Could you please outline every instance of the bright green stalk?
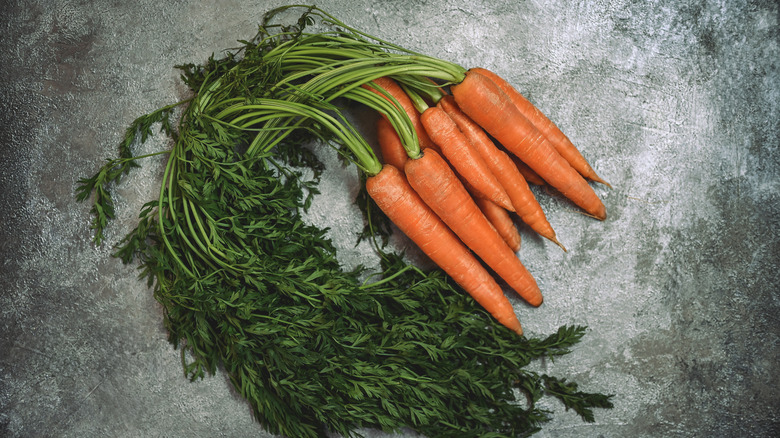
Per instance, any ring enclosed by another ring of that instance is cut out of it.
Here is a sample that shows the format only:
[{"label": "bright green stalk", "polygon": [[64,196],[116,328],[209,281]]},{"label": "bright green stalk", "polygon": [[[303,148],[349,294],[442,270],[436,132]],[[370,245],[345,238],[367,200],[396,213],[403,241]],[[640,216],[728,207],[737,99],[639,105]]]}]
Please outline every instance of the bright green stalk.
[{"label": "bright green stalk", "polygon": [[423,113],[430,107],[425,101],[416,91],[411,89],[408,85],[399,82],[399,85],[404,91],[410,99],[418,112]]},{"label": "bright green stalk", "polygon": [[[321,126],[326,131],[334,135],[337,141],[351,150],[357,159],[356,165],[369,175],[377,174],[381,169],[381,164],[371,148],[349,123],[339,115],[340,120],[314,107],[300,103],[276,99],[254,99],[251,104],[235,105],[225,109],[213,117],[217,120],[225,120],[229,126],[239,126],[238,121],[247,126],[263,123],[268,121],[267,117],[280,118],[292,116],[308,120]],[[235,113],[241,114],[230,119],[226,118]],[[247,114],[255,114],[259,116],[252,119]],[[261,143],[256,146],[262,148],[267,144]]]},{"label": "bright green stalk", "polygon": [[407,114],[404,110],[399,111],[400,104],[380,87],[372,83],[374,87],[384,93],[392,102],[370,91],[363,88],[353,88],[343,96],[374,109],[387,117],[391,124],[398,134],[402,144],[409,157],[413,159],[419,157],[420,153],[420,147],[417,134]]},{"label": "bright green stalk", "polygon": [[[170,205],[172,194],[172,187],[174,183],[174,169],[176,161],[176,156],[178,149],[174,147],[165,168],[161,185],[157,211],[158,217],[157,221],[160,235],[166,249],[171,247],[165,227],[165,219],[163,216],[168,209],[165,208],[164,202],[167,198]],[[194,273],[182,262],[180,258],[175,252],[169,251],[170,255],[184,271],[191,277],[195,277]],[[175,216],[172,216],[171,220],[175,221]],[[166,188],[169,192],[166,198]]]}]

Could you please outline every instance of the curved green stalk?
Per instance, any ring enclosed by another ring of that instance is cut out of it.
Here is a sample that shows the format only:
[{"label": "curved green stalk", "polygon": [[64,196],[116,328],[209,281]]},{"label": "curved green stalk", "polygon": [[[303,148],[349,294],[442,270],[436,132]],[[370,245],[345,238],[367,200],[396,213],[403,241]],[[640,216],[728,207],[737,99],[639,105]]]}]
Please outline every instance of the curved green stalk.
[{"label": "curved green stalk", "polygon": [[165,168],[159,195],[157,212],[158,216],[157,220],[160,237],[163,241],[165,249],[168,249],[170,255],[183,270],[187,274],[191,277],[195,277],[194,273],[185,265],[174,251],[170,251],[171,245],[165,227],[165,220],[163,216],[168,209],[165,208],[164,201],[166,198],[166,189],[169,190],[168,198],[170,198],[170,188],[173,184],[173,171],[176,161],[176,154],[177,148],[174,147]]},{"label": "curved green stalk", "polygon": [[[189,228],[190,234],[205,255],[210,255],[209,259],[228,270],[237,271],[236,266],[230,263],[228,256],[216,246],[206,231],[203,223],[197,210],[198,208],[192,200],[188,199],[182,199],[186,222]],[[197,237],[199,231],[203,239]]]},{"label": "curved green stalk", "polygon": [[[266,16],[271,17],[285,10],[293,8],[305,8],[309,9],[309,13],[321,17],[323,23],[334,25],[349,32],[339,32],[340,35],[349,36],[349,40],[363,43],[367,46],[375,47],[385,51],[389,48],[399,52],[412,55],[423,56],[427,56],[421,53],[416,52],[404,47],[355,28],[348,25],[326,11],[318,7],[312,5],[294,4],[280,7],[269,12]],[[441,61],[444,66],[444,62],[451,68],[461,67],[445,61]]]},{"label": "curved green stalk", "polygon": [[[261,124],[270,120],[292,116],[317,124],[325,131],[335,136],[339,143],[349,148],[357,159],[356,165],[362,170],[370,175],[374,175],[381,171],[381,164],[371,148],[350,124],[338,113],[338,119],[315,107],[301,103],[277,99],[266,99],[261,98],[252,100],[252,103],[232,106],[215,115],[214,120],[225,121],[227,125],[240,128]],[[239,115],[229,119],[225,118],[239,112]],[[267,143],[265,142],[256,147],[267,147]]]},{"label": "curved green stalk", "polygon": [[421,114],[425,112],[429,107],[428,103],[421,97],[419,93],[412,89],[405,83],[399,82],[399,85],[404,91],[410,99],[417,110]]},{"label": "curved green stalk", "polygon": [[[388,101],[387,99],[363,88],[354,88],[345,93],[344,97],[365,105],[377,111],[386,116],[398,135],[405,150],[410,158],[414,159],[419,157],[421,152],[417,134],[406,112],[400,109],[400,104],[388,94],[382,90],[388,98],[392,98],[393,102]],[[376,89],[381,90],[381,87],[374,85]]]},{"label": "curved green stalk", "polygon": [[[168,205],[167,212],[173,225],[173,228],[179,240],[192,251],[186,254],[189,262],[189,266],[198,266],[192,259],[193,255],[198,257],[206,263],[210,269],[216,269],[213,258],[206,256],[207,250],[194,231],[186,204],[186,200],[178,186],[178,178],[175,172],[177,166],[174,166],[168,186]],[[197,272],[193,272],[190,268],[184,266],[176,254],[174,247],[165,234],[164,239],[166,244],[166,248],[190,275],[197,276]],[[177,216],[177,205],[181,205],[184,214],[184,218]],[[181,164],[182,160],[177,160],[177,164]],[[182,225],[187,226],[187,231]],[[180,196],[175,196],[177,192]]]}]

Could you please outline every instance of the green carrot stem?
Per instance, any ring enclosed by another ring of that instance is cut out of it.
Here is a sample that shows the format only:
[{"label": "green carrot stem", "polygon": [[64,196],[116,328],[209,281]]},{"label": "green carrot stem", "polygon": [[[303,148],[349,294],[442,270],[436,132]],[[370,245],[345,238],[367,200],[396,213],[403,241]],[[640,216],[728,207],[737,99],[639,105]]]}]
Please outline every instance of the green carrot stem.
[{"label": "green carrot stem", "polygon": [[[169,254],[188,276],[195,278],[195,274],[185,265],[177,254],[169,249],[172,247],[165,229],[165,219],[163,215],[169,210],[173,217],[172,209],[166,209],[164,203],[167,198],[170,205],[172,194],[172,188],[174,179],[174,170],[178,148],[174,147],[165,168],[163,176],[163,181],[161,185],[157,211],[158,217],[158,227],[160,236],[163,241],[165,249],[169,251]],[[166,188],[169,194],[166,197]]]}]

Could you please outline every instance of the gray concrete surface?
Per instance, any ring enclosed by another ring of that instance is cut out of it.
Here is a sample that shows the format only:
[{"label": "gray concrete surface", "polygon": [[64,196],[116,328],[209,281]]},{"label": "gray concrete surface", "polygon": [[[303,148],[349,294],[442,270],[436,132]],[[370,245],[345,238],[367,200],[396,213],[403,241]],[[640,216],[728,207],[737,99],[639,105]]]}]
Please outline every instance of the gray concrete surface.
[{"label": "gray concrete surface", "polygon": [[[587,324],[590,332],[570,356],[537,368],[580,381],[584,389],[615,394],[615,409],[596,412],[596,423],[587,424],[552,402],[555,418],[538,437],[780,437],[779,326],[780,110],[778,3],[771,1],[465,1],[461,0],[393,1],[336,0],[317,3],[351,24],[414,49],[470,66],[487,66],[506,76],[568,133],[614,189],[598,188],[610,215],[603,224],[584,217],[542,191],[537,192],[568,253],[526,233],[521,255],[548,297],[541,309],[516,306],[529,334],[549,334],[561,324]],[[109,257],[110,246],[95,247],[90,242],[88,206],[73,202],[76,180],[93,172],[102,159],[112,154],[127,125],[137,116],[178,99],[185,92],[172,65],[199,61],[252,35],[264,11],[281,2],[232,0],[207,1],[5,0],[1,22],[0,91],[0,437],[266,436],[222,374],[191,384],[182,375],[178,354],[167,344],[160,308],[133,268]],[[353,248],[351,229],[361,220],[348,205],[355,175],[337,170],[328,176],[312,220],[333,225],[346,264],[371,256],[370,247]],[[133,227],[140,205],[153,196],[162,161],[151,160],[119,188],[118,220],[107,232],[112,243]],[[144,150],[165,148],[163,140],[153,140]]]}]

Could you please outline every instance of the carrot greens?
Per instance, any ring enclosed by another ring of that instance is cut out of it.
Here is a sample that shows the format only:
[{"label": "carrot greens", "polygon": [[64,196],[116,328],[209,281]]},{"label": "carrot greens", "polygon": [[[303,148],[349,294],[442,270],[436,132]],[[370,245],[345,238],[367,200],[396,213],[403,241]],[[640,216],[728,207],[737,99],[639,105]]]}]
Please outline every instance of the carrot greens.
[{"label": "carrot greens", "polygon": [[[247,400],[257,421],[271,433],[297,437],[354,436],[366,427],[396,432],[405,427],[430,437],[525,436],[539,430],[552,414],[536,405],[543,395],[551,395],[589,421],[593,421],[593,407],[611,407],[610,396],[580,391],[572,382],[525,369],[536,358],[563,356],[585,334],[585,327],[567,325],[545,339],[522,337],[501,325],[439,269],[425,271],[408,264],[404,257],[378,244],[379,270],[371,273],[366,267],[344,270],[326,230],[307,223],[306,216],[325,168],[313,148],[330,145],[365,176],[378,174],[382,165],[356,127],[342,114],[352,104],[384,111],[411,144],[416,140],[409,118],[384,98],[360,86],[376,78],[397,73],[409,84],[420,75],[456,82],[462,68],[411,52],[350,28],[318,8],[308,7],[295,25],[271,25],[280,10],[270,12],[255,37],[221,58],[177,66],[193,96],[138,118],[128,127],[117,158],[107,161],[93,177],[80,179],[76,196],[79,201],[91,200],[95,244],[104,241],[103,231],[115,212],[110,190],[145,156],[133,156],[132,148],[147,139],[157,125],[170,140],[168,159],[161,179],[159,196],[142,206],[137,226],[118,243],[114,255],[126,263],[135,263],[161,305],[170,342],[180,351],[185,375],[194,380],[224,369],[239,394]],[[319,34],[304,32],[317,21],[340,29]],[[375,208],[371,224],[390,230]],[[359,202],[369,203],[362,192]]]}]

